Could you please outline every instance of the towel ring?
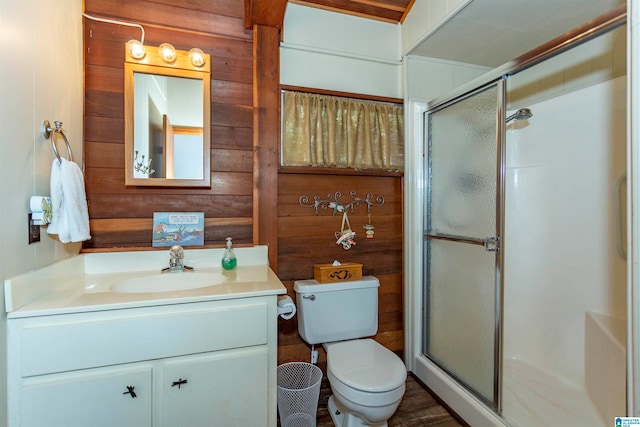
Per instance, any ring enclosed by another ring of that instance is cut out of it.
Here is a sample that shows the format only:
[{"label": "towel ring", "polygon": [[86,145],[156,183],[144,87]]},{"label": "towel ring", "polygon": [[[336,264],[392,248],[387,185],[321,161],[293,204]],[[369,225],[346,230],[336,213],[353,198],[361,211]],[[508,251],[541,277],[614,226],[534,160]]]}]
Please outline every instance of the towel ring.
[{"label": "towel ring", "polygon": [[65,142],[69,161],[73,161],[72,152],[70,144],[66,136],[62,130],[62,122],[58,121],[54,121],[55,129],[51,127],[49,120],[44,120],[42,127],[42,133],[45,139],[50,139],[53,151],[56,157],[60,163],[62,163],[61,158],[56,146],[55,138],[55,134],[60,134],[63,138]]}]

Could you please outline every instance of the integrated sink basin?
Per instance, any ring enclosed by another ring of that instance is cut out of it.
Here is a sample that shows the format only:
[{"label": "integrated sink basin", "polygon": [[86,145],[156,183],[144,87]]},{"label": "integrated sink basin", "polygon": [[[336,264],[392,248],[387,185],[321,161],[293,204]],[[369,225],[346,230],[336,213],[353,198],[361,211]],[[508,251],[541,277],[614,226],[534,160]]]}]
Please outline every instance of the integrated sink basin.
[{"label": "integrated sink basin", "polygon": [[216,273],[182,272],[177,273],[161,273],[124,280],[117,283],[111,286],[111,291],[121,293],[141,293],[164,292],[177,291],[201,288],[222,284],[227,279],[223,275]]}]

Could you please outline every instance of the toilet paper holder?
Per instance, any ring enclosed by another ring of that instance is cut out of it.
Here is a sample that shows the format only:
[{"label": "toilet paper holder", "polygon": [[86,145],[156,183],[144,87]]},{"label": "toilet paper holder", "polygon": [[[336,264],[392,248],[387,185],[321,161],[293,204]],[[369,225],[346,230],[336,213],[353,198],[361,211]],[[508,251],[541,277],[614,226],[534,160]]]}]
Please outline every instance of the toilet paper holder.
[{"label": "toilet paper holder", "polygon": [[294,302],[292,298],[287,295],[283,295],[278,297],[277,308],[277,315],[285,320],[289,320],[295,316],[297,310]]},{"label": "toilet paper holder", "polygon": [[52,209],[51,198],[46,196],[31,196],[29,204],[29,208],[31,215],[31,219],[30,221],[31,225],[36,225],[40,226],[50,224],[52,217]]}]

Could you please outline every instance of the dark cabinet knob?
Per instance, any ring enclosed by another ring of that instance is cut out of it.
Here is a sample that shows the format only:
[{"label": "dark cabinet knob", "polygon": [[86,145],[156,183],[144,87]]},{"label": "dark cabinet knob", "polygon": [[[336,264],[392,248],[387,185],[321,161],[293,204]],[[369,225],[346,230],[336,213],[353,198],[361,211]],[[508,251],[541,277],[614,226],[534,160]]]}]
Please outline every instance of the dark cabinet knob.
[{"label": "dark cabinet knob", "polygon": [[177,381],[172,382],[172,387],[176,387],[176,386],[180,389],[182,385],[183,385],[188,383],[187,379],[181,379],[181,378]]},{"label": "dark cabinet knob", "polygon": [[123,394],[128,394],[132,397],[130,398],[136,398],[137,396],[134,390],[135,387],[133,386],[126,386],[127,390],[128,391],[123,392]]}]

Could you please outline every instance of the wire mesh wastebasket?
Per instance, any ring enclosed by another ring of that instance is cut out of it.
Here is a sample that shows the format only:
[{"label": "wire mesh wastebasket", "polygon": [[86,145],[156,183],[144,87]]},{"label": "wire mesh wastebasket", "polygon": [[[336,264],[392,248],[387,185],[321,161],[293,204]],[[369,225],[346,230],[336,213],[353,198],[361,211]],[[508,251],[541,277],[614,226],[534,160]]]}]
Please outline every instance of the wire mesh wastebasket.
[{"label": "wire mesh wastebasket", "polygon": [[321,369],[312,364],[304,362],[290,362],[279,365],[277,369],[277,401],[281,427],[316,427],[316,414],[322,377],[322,373]]}]

